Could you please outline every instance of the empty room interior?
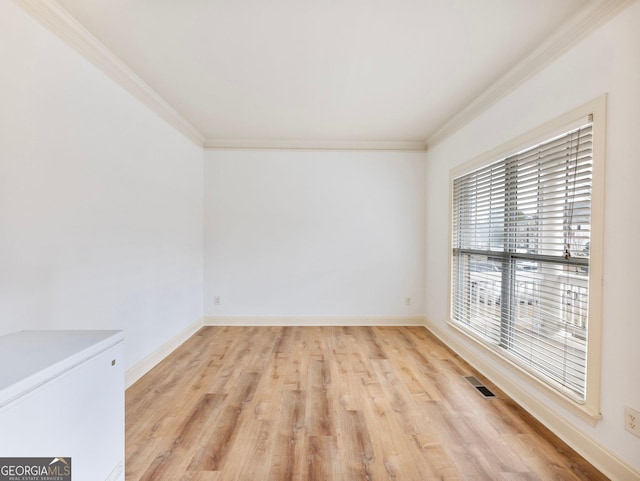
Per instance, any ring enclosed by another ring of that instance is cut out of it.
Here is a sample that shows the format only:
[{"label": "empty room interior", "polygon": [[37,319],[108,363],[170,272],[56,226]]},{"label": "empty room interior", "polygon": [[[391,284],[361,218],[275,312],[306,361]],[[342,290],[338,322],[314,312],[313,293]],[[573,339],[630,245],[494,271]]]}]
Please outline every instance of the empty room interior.
[{"label": "empty room interior", "polygon": [[640,281],[640,257],[628,246],[640,238],[640,2],[633,0],[401,0],[393,2],[246,1],[0,0],[0,479],[39,479],[21,459],[44,459],[60,480],[92,481],[193,480],[640,480]]}]

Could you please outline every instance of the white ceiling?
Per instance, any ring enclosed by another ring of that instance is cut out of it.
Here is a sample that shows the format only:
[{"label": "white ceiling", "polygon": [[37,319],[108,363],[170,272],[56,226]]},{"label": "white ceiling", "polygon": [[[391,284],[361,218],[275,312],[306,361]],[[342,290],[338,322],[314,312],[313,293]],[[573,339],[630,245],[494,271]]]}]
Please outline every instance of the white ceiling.
[{"label": "white ceiling", "polygon": [[271,145],[275,142],[305,143],[322,142],[424,142],[554,33],[600,0],[173,0],[58,0],[59,4],[143,80],[199,132],[210,146]]}]

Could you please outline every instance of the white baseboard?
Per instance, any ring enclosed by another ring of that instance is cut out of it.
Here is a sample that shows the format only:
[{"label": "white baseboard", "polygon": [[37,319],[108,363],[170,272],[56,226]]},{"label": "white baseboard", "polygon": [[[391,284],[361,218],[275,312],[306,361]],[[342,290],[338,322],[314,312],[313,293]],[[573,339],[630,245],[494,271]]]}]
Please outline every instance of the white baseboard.
[{"label": "white baseboard", "polygon": [[425,320],[425,326],[438,338],[491,381],[528,412],[565,442],[594,466],[613,481],[640,481],[640,473],[618,456],[580,431],[561,416],[499,371],[484,358],[466,348],[455,336]]},{"label": "white baseboard", "polygon": [[183,343],[197,332],[204,324],[202,317],[188,326],[133,366],[125,371],[125,388],[129,387],[160,362]]},{"label": "white baseboard", "polygon": [[296,317],[283,317],[279,316],[267,317],[251,317],[222,316],[218,317],[204,317],[204,325],[209,326],[424,326],[425,322],[425,318],[420,316],[408,317],[379,316],[367,317],[314,317],[310,316]]}]

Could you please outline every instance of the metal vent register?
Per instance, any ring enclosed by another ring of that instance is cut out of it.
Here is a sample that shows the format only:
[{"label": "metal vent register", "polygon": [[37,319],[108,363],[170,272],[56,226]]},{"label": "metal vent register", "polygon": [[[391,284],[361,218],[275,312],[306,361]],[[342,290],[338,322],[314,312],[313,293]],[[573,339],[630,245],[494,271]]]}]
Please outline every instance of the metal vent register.
[{"label": "metal vent register", "polygon": [[496,395],[492,392],[477,379],[473,376],[465,376],[464,379],[468,382],[479,392],[486,398],[492,398]]}]

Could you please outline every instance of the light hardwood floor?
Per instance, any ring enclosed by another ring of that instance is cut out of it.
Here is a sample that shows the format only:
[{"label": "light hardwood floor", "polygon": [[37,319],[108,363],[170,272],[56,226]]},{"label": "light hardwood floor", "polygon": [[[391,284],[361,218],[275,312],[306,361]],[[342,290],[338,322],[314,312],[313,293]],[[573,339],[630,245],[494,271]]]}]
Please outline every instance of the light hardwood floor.
[{"label": "light hardwood floor", "polygon": [[205,327],[126,391],[126,481],[151,480],[233,481],[418,480],[541,480],[603,480],[607,479],[491,384],[485,383],[498,396],[485,400],[462,376],[481,376],[422,327]]}]

